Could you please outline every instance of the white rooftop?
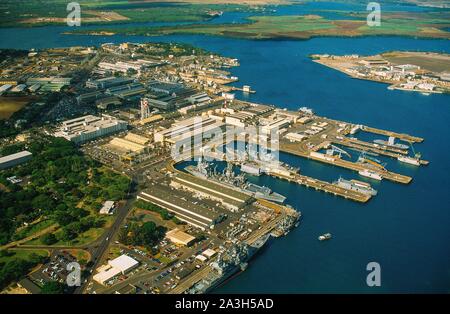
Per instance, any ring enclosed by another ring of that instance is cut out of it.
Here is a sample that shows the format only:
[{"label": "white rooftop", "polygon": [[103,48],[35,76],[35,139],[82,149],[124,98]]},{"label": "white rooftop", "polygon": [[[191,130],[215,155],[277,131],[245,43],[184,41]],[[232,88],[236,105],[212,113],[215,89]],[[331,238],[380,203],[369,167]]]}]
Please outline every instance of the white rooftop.
[{"label": "white rooftop", "polygon": [[105,202],[99,212],[101,214],[110,214],[111,210],[114,206],[114,201],[105,201]]},{"label": "white rooftop", "polygon": [[111,267],[119,269],[122,273],[123,273],[139,264],[139,262],[132,258],[126,255],[122,255],[118,257],[108,262],[108,263]]},{"label": "white rooftop", "polygon": [[202,254],[207,257],[210,258],[216,254],[216,251],[212,249],[209,249],[205,250]]},{"label": "white rooftop", "polygon": [[121,273],[120,269],[112,267],[108,269],[108,270],[97,273],[99,274],[94,275],[93,279],[98,282],[102,284],[103,284],[114,277],[120,274]]},{"label": "white rooftop", "polygon": [[32,153],[28,151],[23,151],[13,154],[2,157],[0,157],[0,163],[2,163],[14,160],[20,158],[33,155],[32,154]]}]

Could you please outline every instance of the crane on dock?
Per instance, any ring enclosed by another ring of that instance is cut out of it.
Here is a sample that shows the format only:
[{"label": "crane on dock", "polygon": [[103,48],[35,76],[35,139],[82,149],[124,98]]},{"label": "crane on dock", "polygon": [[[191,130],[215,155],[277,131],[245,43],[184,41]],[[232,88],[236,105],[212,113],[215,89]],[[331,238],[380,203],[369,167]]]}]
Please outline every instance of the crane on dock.
[{"label": "crane on dock", "polygon": [[410,146],[415,158],[418,159],[420,159],[422,157],[420,152],[416,152],[414,148],[413,143],[412,141],[409,141]]},{"label": "crane on dock", "polygon": [[363,163],[367,163],[376,166],[376,167],[386,171],[385,167],[387,164],[373,157],[371,157],[368,155],[363,151],[360,155],[358,159],[358,162]]},{"label": "crane on dock", "polygon": [[339,158],[341,158],[343,154],[350,158],[351,158],[351,155],[346,151],[334,145],[331,145],[331,148],[326,151],[327,155],[331,155],[332,156],[336,153],[338,154]]}]

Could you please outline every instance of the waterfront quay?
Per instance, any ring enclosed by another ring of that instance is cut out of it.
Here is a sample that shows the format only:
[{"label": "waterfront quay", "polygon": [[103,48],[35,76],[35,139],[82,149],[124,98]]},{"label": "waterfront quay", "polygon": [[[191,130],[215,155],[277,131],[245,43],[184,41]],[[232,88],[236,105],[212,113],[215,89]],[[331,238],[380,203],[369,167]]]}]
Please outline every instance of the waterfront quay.
[{"label": "waterfront quay", "polygon": [[281,151],[305,158],[340,167],[355,171],[363,171],[369,169],[374,171],[379,174],[382,178],[398,183],[407,184],[411,182],[412,178],[408,176],[399,174],[385,170],[383,170],[371,164],[363,164],[349,161],[338,158],[333,158],[325,159],[321,157],[317,157],[314,155],[306,154],[300,151],[284,147],[281,150]]},{"label": "waterfront quay", "polygon": [[[170,194],[172,198],[183,191],[187,191],[203,199],[221,203],[222,208],[228,209],[228,220],[241,219],[237,217],[244,217],[251,212],[265,212],[271,213],[270,217],[253,230],[249,229],[245,236],[239,240],[250,246],[266,235],[270,234],[275,237],[284,236],[299,218],[300,214],[294,209],[262,199],[255,199],[244,193],[235,190],[227,186],[188,174],[176,168],[174,160],[170,160],[167,164],[167,169],[171,172],[172,182],[171,186],[175,188]],[[184,293],[196,284],[203,280],[207,280],[211,273],[215,271],[211,265],[205,265],[205,266],[179,282],[176,287],[167,291],[170,294],[177,294]],[[230,235],[224,227],[218,224],[214,229],[214,233],[218,234],[219,239],[227,240]],[[168,209],[179,217],[180,211],[171,207],[166,207],[167,203],[159,202],[159,205]],[[200,212],[195,209],[196,206],[190,206],[191,215],[199,216]],[[181,213],[181,219],[184,219],[185,213]],[[186,222],[193,223],[187,219]],[[212,205],[207,208],[211,209]]]},{"label": "waterfront quay", "polygon": [[[238,100],[230,91],[242,89],[226,85],[239,79],[223,69],[238,65],[237,60],[204,53],[192,55],[190,47],[166,45],[125,43],[120,45],[106,44],[98,48],[82,49],[70,60],[75,62],[85,54],[82,64],[86,73],[80,76],[71,73],[71,66],[59,76],[49,63],[42,75],[27,70],[15,78],[20,88],[12,88],[12,77],[5,77],[4,95],[44,97],[50,89],[70,92],[69,99],[57,104],[48,119],[55,122],[38,131],[73,142],[85,155],[101,163],[107,168],[128,177],[131,183],[125,200],[119,202],[114,223],[104,234],[92,243],[78,248],[87,248],[92,255],[89,277],[78,291],[84,293],[207,293],[238,272],[244,270],[256,252],[272,237],[282,237],[299,224],[301,206],[308,206],[307,201],[298,199],[298,195],[287,194],[294,184],[360,203],[366,203],[378,194],[370,183],[384,179],[407,185],[413,178],[392,171],[385,158],[417,166],[429,164],[415,153],[412,144],[422,142],[423,138],[397,132],[322,117],[305,107],[290,111],[270,105]],[[357,176],[324,180],[292,164],[284,163],[274,154],[274,150],[354,171]],[[272,191],[271,187],[256,184],[250,176],[270,176],[293,183],[289,189]],[[46,52],[31,52],[28,58],[34,58],[33,66],[47,56]],[[149,241],[147,233],[153,228],[158,231],[158,237]],[[71,52],[64,49],[58,52],[62,57],[61,64]],[[298,209],[283,205],[287,198],[290,205],[301,201]],[[369,142],[363,132],[379,138]],[[7,65],[13,65],[19,59],[11,57]],[[243,85],[243,92],[253,92],[248,85]],[[155,49],[167,52],[160,55],[152,53]],[[182,52],[171,55],[173,47]],[[26,243],[17,246],[27,249]],[[198,165],[191,164],[193,157]]]},{"label": "waterfront quay", "polygon": [[[407,184],[411,182],[412,178],[408,176],[389,171],[386,166],[374,157],[370,158],[371,155],[388,157],[397,159],[402,156],[408,156],[409,152],[409,145],[397,146],[393,146],[381,145],[364,141],[355,137],[359,132],[364,132],[388,136],[396,139],[400,139],[408,143],[420,143],[424,139],[406,134],[383,130],[361,125],[344,122],[309,114],[299,119],[300,123],[293,123],[280,140],[280,151],[295,155],[301,157],[359,172],[364,171],[373,171],[383,179],[403,184]],[[348,147],[360,153],[360,158],[356,161],[352,161],[348,152],[336,145]],[[414,157],[418,164],[422,165],[426,165],[430,162]]]},{"label": "waterfront quay", "polygon": [[345,198],[351,200],[364,203],[370,200],[371,195],[343,188],[335,184],[324,181],[306,176],[297,174],[293,174],[290,176],[286,176],[282,174],[273,173],[272,175],[277,178],[291,182],[321,191]]}]

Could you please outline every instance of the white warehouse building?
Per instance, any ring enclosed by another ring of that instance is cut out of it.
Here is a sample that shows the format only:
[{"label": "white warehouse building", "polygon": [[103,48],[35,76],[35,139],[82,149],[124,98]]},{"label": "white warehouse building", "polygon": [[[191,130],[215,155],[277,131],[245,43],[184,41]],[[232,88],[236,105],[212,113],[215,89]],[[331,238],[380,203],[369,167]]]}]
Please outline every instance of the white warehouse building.
[{"label": "white warehouse building", "polygon": [[127,129],[128,123],[110,116],[104,115],[101,117],[90,115],[85,116],[69,120],[63,122],[59,130],[53,134],[57,137],[63,137],[78,144],[103,136],[107,135]]},{"label": "white warehouse building", "polygon": [[99,272],[95,275],[93,277],[94,280],[103,285],[104,285],[110,280],[121,274],[125,274],[135,268],[139,265],[138,261],[126,255],[122,255],[110,261],[109,260],[108,264],[103,266],[99,268]]}]

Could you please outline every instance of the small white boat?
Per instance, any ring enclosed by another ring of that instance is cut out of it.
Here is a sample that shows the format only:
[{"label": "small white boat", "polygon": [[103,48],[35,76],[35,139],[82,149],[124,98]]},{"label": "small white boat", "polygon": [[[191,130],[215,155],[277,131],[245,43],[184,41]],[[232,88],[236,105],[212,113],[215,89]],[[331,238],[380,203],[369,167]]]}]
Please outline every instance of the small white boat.
[{"label": "small white boat", "polygon": [[328,240],[331,239],[332,236],[331,233],[326,233],[324,234],[319,236],[318,239],[320,241]]}]

